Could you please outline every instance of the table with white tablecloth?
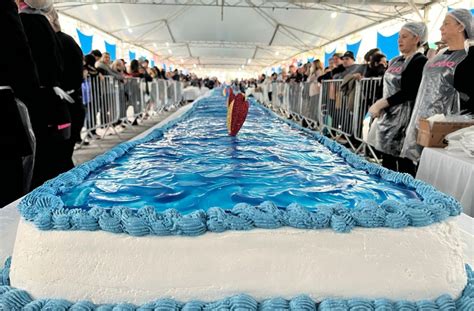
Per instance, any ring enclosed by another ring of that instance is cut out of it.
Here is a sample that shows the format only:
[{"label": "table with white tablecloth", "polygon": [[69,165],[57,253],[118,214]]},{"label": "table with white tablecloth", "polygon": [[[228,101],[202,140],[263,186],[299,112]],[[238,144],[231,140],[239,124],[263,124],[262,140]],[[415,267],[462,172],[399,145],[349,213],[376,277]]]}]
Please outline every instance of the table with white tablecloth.
[{"label": "table with white tablecloth", "polygon": [[450,151],[440,148],[424,148],[419,164],[418,172],[416,177],[432,185],[441,191],[452,196],[458,200],[463,207],[463,212],[470,216],[474,216],[474,158],[461,151]]},{"label": "table with white tablecloth", "polygon": [[208,88],[204,87],[201,88],[193,86],[186,87],[188,88],[183,89],[183,97],[185,101],[193,101],[200,97],[201,96],[207,93],[209,90]]}]

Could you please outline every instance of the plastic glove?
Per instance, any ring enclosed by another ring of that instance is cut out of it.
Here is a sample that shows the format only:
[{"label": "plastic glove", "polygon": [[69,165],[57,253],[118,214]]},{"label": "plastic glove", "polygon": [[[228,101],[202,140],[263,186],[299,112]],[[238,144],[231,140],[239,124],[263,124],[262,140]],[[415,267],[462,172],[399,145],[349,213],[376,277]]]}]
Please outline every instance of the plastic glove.
[{"label": "plastic glove", "polygon": [[58,87],[53,87],[53,89],[57,96],[58,96],[63,100],[65,100],[70,103],[74,103],[74,99],[68,94],[65,91]]},{"label": "plastic glove", "polygon": [[376,102],[369,108],[369,112],[372,117],[375,118],[379,117],[381,113],[381,111],[389,106],[388,101],[385,99],[381,99]]}]

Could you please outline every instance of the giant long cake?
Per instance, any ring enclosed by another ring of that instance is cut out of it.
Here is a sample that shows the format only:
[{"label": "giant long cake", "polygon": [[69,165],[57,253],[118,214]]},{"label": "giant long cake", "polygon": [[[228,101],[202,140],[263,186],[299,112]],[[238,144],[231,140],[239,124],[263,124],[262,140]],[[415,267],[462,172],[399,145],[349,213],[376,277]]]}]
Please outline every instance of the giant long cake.
[{"label": "giant long cake", "polygon": [[12,260],[3,271],[3,281],[11,286],[0,286],[0,309],[54,310],[67,309],[135,310],[171,309],[310,310],[318,308],[322,310],[392,310],[438,310],[471,310],[474,306],[474,284],[471,269],[465,267],[458,229],[453,217],[460,214],[461,208],[458,202],[411,176],[394,172],[366,161],[330,139],[281,119],[252,100],[247,121],[237,137],[228,137],[225,125],[226,106],[224,97],[208,97],[188,106],[185,113],[141,139],[121,144],[105,154],[49,181],[26,196],[18,206],[22,216],[18,229]]}]

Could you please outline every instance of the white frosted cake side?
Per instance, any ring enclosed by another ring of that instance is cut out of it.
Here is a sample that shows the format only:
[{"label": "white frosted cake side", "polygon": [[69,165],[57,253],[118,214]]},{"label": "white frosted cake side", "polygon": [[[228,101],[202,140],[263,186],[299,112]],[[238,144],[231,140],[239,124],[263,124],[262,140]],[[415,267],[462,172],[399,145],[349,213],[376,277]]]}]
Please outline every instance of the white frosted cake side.
[{"label": "white frosted cake side", "polygon": [[192,300],[211,301],[237,294],[246,293],[258,299],[273,297],[291,298],[305,293],[315,300],[326,298],[386,298],[396,300],[411,300],[434,299],[447,293],[455,299],[461,295],[467,280],[458,228],[453,220],[418,228],[412,227],[401,229],[373,228],[354,228],[349,234],[337,233],[330,229],[318,230],[303,230],[286,227],[274,230],[227,231],[222,233],[208,233],[196,237],[174,236],[160,237],[156,236],[134,237],[124,234],[115,234],[102,231],[40,231],[31,223],[20,220],[10,275],[12,286],[26,290],[34,298],[60,298],[72,301],[89,300],[95,303],[106,303],[124,301],[141,304],[158,298],[167,297],[182,301]]}]

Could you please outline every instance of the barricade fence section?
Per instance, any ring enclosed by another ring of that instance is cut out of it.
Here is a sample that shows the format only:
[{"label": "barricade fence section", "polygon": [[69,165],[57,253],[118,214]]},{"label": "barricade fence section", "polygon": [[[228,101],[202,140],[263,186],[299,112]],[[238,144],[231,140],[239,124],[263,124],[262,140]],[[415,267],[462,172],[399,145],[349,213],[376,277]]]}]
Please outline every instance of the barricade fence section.
[{"label": "barricade fence section", "polygon": [[82,87],[83,103],[86,109],[86,116],[83,129],[83,133],[90,138],[94,138],[97,129],[104,129],[103,137],[110,130],[114,131],[118,136],[115,126],[119,124],[129,126],[138,120],[142,120],[153,116],[160,113],[165,110],[179,107],[184,102],[182,82],[165,80],[158,80],[148,81],[138,78],[126,78],[122,80],[118,80],[110,76],[98,76],[87,78],[83,83]]},{"label": "barricade fence section", "polygon": [[366,154],[368,150],[373,158],[378,160],[372,147],[365,142],[364,129],[368,129],[370,119],[367,115],[369,107],[382,96],[382,78],[353,79],[324,80],[320,83],[316,81],[301,83],[292,82],[286,83],[276,81],[269,83],[262,84],[260,88],[263,93],[261,97],[264,105],[298,122],[305,123],[308,127],[318,130],[342,143],[346,143],[356,152],[362,152]]}]

